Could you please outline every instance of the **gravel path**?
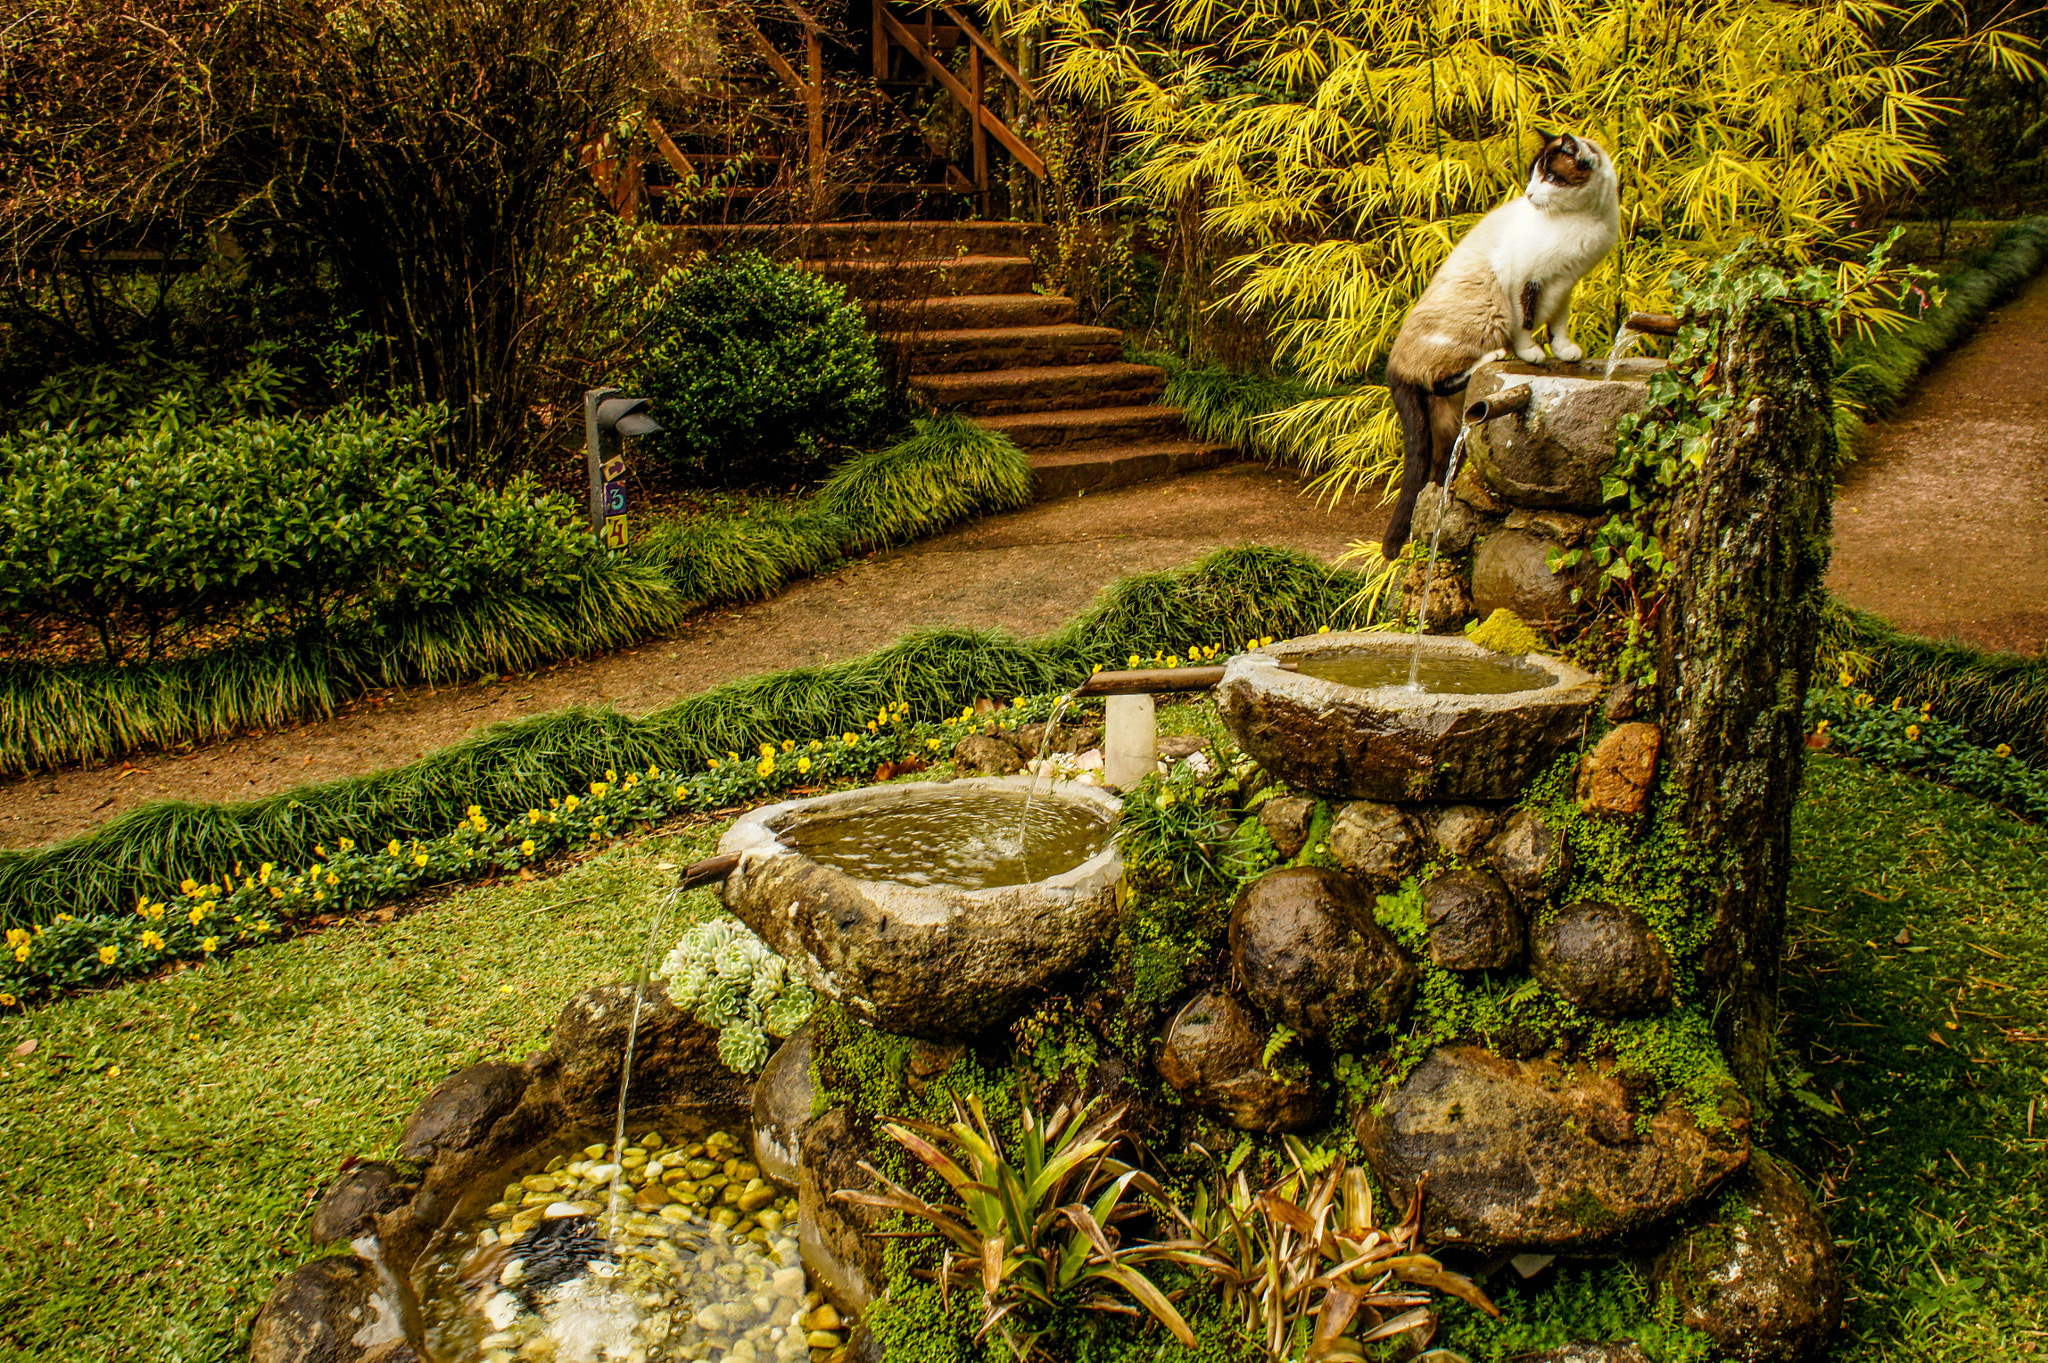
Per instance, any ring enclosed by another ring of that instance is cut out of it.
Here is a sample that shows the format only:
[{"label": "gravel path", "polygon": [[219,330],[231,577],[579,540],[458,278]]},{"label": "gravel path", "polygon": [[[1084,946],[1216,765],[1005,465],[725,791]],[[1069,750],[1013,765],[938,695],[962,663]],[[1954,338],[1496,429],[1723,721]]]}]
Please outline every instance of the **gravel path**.
[{"label": "gravel path", "polygon": [[1911,632],[2006,651],[2038,654],[2048,647],[2048,274],[1987,320],[1975,337],[1931,369],[1896,418],[1874,428],[1865,453],[1851,468],[1836,500],[1834,555],[1828,585],[1842,600],[1876,612]]},{"label": "gravel path", "polygon": [[495,722],[575,704],[609,704],[638,713],[736,677],[861,654],[919,626],[1003,627],[1023,636],[1047,631],[1086,606],[1104,585],[1131,573],[1181,566],[1214,547],[1252,543],[1283,545],[1331,560],[1355,539],[1377,540],[1385,512],[1351,502],[1332,514],[1304,495],[1292,475],[1255,465],[1235,465],[1166,481],[1032,506],[798,583],[769,601],[695,615],[677,635],[487,684],[372,693],[330,719],[189,751],[142,754],[107,766],[69,769],[0,783],[0,846],[33,846],[69,837],[152,799],[239,800],[404,764]]}]

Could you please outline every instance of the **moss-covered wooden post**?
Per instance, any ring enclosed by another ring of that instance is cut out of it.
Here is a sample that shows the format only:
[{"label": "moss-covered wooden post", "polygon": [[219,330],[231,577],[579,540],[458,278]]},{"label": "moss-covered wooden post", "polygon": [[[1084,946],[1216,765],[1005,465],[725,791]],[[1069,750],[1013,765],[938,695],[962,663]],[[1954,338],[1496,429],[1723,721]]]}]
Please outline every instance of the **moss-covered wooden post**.
[{"label": "moss-covered wooden post", "polygon": [[1694,886],[1694,910],[1713,926],[1700,971],[1715,1001],[1722,1047],[1740,1083],[1760,1097],[1771,1057],[1790,865],[1790,819],[1804,769],[1803,703],[1815,656],[1828,558],[1834,441],[1830,387],[1831,349],[1820,310],[1810,301],[1745,295],[1733,288],[1726,311],[1702,321],[1717,333],[1703,384],[1727,400],[1704,443],[1704,459],[1676,490],[1669,527],[1673,587],[1664,614],[1659,677],[1669,780],[1679,796],[1693,843],[1711,854],[1712,869]]}]

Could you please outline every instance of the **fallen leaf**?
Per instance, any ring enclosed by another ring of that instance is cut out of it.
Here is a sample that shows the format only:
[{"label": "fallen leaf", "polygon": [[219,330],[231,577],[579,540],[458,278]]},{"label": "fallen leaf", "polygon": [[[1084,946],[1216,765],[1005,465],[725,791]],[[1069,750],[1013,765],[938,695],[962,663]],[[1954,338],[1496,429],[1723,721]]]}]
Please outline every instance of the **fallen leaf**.
[{"label": "fallen leaf", "polygon": [[20,1043],[12,1049],[12,1054],[17,1057],[24,1057],[33,1053],[37,1048],[39,1043],[36,1039],[30,1038]]}]

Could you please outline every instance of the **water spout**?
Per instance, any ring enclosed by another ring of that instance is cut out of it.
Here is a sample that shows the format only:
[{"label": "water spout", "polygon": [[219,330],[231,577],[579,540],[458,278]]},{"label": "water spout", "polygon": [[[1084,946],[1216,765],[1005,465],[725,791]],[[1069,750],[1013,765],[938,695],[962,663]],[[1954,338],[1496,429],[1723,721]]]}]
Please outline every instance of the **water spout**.
[{"label": "water spout", "polygon": [[[1507,415],[1525,411],[1531,404],[1533,393],[1529,385],[1524,384],[1502,389],[1469,404],[1465,410],[1464,421],[1467,427],[1491,421]],[[1457,440],[1461,447],[1465,437],[1462,430]],[[1445,488],[1447,493],[1451,474],[1447,473]]]}]

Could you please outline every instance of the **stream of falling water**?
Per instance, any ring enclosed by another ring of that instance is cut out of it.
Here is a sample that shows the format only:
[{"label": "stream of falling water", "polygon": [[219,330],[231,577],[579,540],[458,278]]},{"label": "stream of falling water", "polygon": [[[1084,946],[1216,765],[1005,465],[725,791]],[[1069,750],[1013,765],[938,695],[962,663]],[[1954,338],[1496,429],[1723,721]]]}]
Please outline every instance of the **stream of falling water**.
[{"label": "stream of falling water", "polygon": [[1644,338],[1644,333],[1634,331],[1624,323],[1617,331],[1611,344],[1602,379],[1611,379],[1614,369],[1618,362]]},{"label": "stream of falling water", "polygon": [[1075,697],[1075,693],[1071,691],[1056,699],[1045,725],[1035,765],[1028,769],[1029,779],[1024,803],[1017,827],[1018,862],[1026,866],[1028,879],[1028,838],[1029,819],[1039,777],[1045,770],[1052,743],[1055,739],[1062,716]]},{"label": "stream of falling water", "polygon": [[1471,427],[1469,423],[1461,426],[1450,454],[1441,493],[1440,504],[1436,527],[1432,535],[1429,559],[1423,582],[1406,685],[1409,690],[1418,690],[1423,634],[1426,622],[1442,530],[1461,456]]},{"label": "stream of falling water", "polygon": [[639,1023],[663,925],[682,893],[680,884],[654,907],[650,918],[648,934],[635,978],[633,1009],[624,1050],[610,1159],[614,1167],[610,1183],[605,1229],[608,1240],[616,1247],[619,1240],[618,1227],[624,1176],[622,1155],[626,1145],[625,1134],[630,1084]]}]

